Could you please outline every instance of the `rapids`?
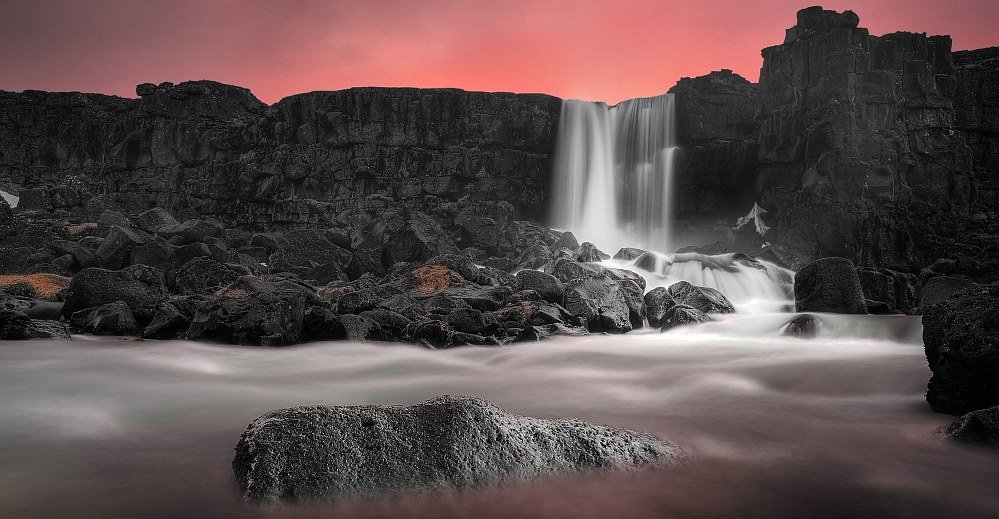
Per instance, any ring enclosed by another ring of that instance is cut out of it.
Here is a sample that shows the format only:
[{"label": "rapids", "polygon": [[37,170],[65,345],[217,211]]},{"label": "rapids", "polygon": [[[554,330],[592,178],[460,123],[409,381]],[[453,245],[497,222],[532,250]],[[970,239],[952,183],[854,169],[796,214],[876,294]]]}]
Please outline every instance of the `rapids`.
[{"label": "rapids", "polygon": [[[397,344],[336,342],[272,349],[176,341],[143,341],[82,337],[69,341],[4,342],[0,355],[0,517],[283,517],[337,511],[345,516],[494,517],[541,515],[560,517],[749,516],[997,516],[999,508],[994,482],[999,473],[999,454],[945,442],[936,431],[951,418],[930,412],[922,398],[929,373],[922,353],[919,317],[818,315],[822,324],[815,340],[800,340],[779,335],[791,313],[725,315],[715,322],[662,334],[650,331],[614,336],[563,337],[505,347],[467,347],[438,351]],[[691,459],[680,469],[632,474],[590,474],[462,493],[329,505],[258,506],[242,502],[230,470],[233,446],[249,421],[272,409],[303,404],[414,403],[443,393],[481,396],[515,413],[541,417],[571,417],[650,432],[672,439],[689,449]]]}]

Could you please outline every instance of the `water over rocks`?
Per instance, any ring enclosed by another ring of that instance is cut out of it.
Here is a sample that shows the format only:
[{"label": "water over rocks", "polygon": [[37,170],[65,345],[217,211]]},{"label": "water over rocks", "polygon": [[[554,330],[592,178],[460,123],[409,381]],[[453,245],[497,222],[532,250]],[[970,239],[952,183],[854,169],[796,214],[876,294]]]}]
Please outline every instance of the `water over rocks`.
[{"label": "water over rocks", "polygon": [[644,434],[571,420],[545,420],[513,415],[479,398],[445,396],[409,406],[296,407],[269,412],[251,423],[238,442],[232,468],[244,496],[255,501],[336,500],[370,496],[474,487],[589,470],[624,470],[642,467],[675,465],[681,458],[681,450],[670,442]]}]

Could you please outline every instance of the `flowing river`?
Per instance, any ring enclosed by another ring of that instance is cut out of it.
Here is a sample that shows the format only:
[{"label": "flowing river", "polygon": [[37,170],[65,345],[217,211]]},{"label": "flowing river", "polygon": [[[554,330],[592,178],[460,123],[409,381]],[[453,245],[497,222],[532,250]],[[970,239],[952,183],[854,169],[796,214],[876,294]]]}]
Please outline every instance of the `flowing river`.
[{"label": "flowing river", "polygon": [[[176,341],[144,341],[79,337],[72,341],[4,342],[0,353],[0,517],[283,517],[338,512],[344,516],[409,517],[646,517],[669,516],[795,517],[816,516],[999,516],[999,453],[945,442],[937,432],[951,418],[930,412],[922,397],[929,374],[922,352],[919,317],[823,315],[819,337],[809,340],[782,337],[779,331],[792,314],[731,315],[717,322],[663,333],[644,331],[621,336],[593,335],[491,348],[469,347],[439,351],[397,344],[339,342],[271,349]],[[659,434],[687,447],[691,458],[680,468],[621,474],[594,473],[459,493],[326,505],[258,505],[242,502],[230,468],[233,447],[249,421],[272,409],[303,404],[406,404],[445,394],[481,396],[514,413],[540,417],[572,417]]]}]

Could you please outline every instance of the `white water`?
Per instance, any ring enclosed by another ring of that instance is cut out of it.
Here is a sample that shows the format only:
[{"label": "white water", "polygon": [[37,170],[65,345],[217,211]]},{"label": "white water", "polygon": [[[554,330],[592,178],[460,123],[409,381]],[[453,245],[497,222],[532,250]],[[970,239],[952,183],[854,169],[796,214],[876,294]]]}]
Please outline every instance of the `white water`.
[{"label": "white water", "polygon": [[[993,486],[999,474],[999,453],[956,445],[939,438],[936,430],[952,418],[930,412],[922,397],[929,374],[919,339],[919,317],[819,315],[823,325],[813,341],[780,336],[780,330],[793,314],[726,315],[718,321],[663,334],[648,332],[616,336],[564,337],[500,348],[469,347],[436,351],[406,345],[342,342],[273,349],[184,342],[78,338],[73,341],[4,342],[0,356],[0,517],[509,517],[874,517],[995,517],[999,512],[999,496]],[[230,468],[234,445],[250,420],[272,409],[307,404],[407,404],[444,394],[481,396],[513,412],[540,417],[571,417],[659,434],[685,446],[692,456],[682,468],[633,474],[594,474],[464,493],[331,506],[257,506],[241,501]]]},{"label": "white water", "polygon": [[650,250],[670,250],[669,222],[671,215],[670,187],[676,146],[674,99],[672,93],[649,98],[632,99],[611,107],[603,103],[569,100],[563,102],[557,144],[553,188],[553,227],[566,229],[610,252],[626,246],[639,247]]},{"label": "white water", "polygon": [[687,281],[693,284],[717,289],[731,301],[739,313],[778,312],[792,310],[794,301],[792,288],[794,272],[763,260],[749,261],[734,254],[725,254],[711,256],[693,253],[679,254],[665,254],[651,253],[655,258],[654,264],[648,264],[641,257],[634,260],[607,260],[601,263],[610,267],[626,269],[640,274],[646,281],[646,291],[659,287],[667,287],[679,281]]}]

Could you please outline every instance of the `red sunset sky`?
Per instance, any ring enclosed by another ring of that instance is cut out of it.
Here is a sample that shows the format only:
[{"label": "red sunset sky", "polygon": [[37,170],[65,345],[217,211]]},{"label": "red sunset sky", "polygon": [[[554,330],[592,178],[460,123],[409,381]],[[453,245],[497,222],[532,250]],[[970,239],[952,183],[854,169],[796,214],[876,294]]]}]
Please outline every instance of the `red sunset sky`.
[{"label": "red sunset sky", "polygon": [[[727,67],[755,82],[758,78],[762,47],[780,43],[797,10],[816,1],[777,0],[699,1],[507,1],[501,0],[425,1],[370,0],[358,1],[82,1],[0,0],[0,89],[16,91],[27,89],[92,91],[134,97],[135,84],[207,78],[248,87],[266,103],[297,92],[364,86],[456,87],[473,90],[551,93],[560,97],[616,101],[665,92],[677,79]],[[837,1],[821,2],[828,9],[853,9],[874,35],[899,30],[952,35],[955,50],[999,45],[999,0],[929,0]]]}]

